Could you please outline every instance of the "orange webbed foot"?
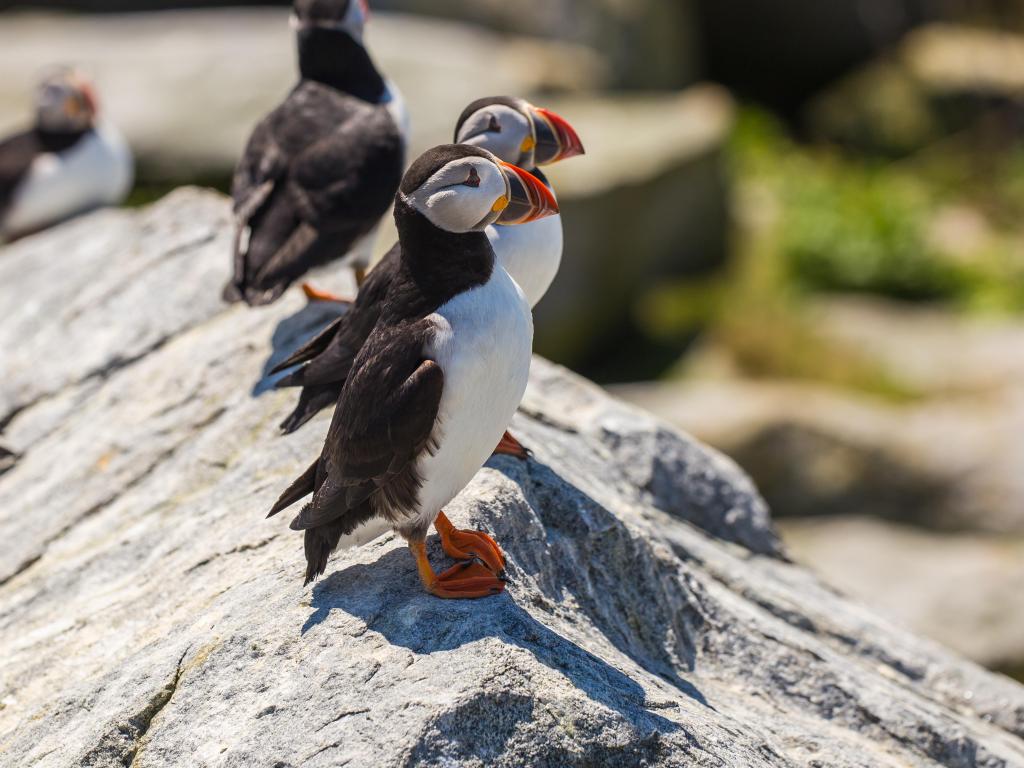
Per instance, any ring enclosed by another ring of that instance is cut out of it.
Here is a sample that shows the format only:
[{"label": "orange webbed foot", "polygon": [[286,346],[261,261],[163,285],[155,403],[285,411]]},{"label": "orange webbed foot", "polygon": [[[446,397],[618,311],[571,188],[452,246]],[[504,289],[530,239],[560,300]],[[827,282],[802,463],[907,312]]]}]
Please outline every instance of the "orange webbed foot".
[{"label": "orange webbed foot", "polygon": [[441,538],[442,547],[447,555],[458,560],[470,560],[475,558],[500,579],[505,580],[505,558],[503,552],[493,538],[484,532],[458,529],[454,526],[442,511],[435,520],[435,526]]},{"label": "orange webbed foot", "polygon": [[514,437],[507,431],[506,431],[491,455],[508,455],[526,461],[532,453],[526,448]]},{"label": "orange webbed foot", "polygon": [[310,302],[333,302],[347,304],[352,304],[351,300],[317,288],[305,281],[301,287],[305,295]]},{"label": "orange webbed foot", "polygon": [[486,568],[475,561],[460,563],[439,574],[435,574],[428,561],[424,541],[412,541],[409,546],[417,562],[418,572],[426,590],[437,597],[455,599],[469,599],[487,597],[501,593],[505,587],[505,582],[497,577]]}]

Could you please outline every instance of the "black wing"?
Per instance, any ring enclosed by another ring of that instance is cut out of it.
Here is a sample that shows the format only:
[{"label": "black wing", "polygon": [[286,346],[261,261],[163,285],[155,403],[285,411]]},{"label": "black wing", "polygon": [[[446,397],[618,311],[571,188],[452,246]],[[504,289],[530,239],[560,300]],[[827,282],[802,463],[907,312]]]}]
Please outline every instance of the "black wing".
[{"label": "black wing", "polygon": [[424,357],[423,349],[432,327],[428,319],[410,325],[382,328],[370,338],[358,358],[355,372],[346,383],[325,442],[326,477],[311,502],[292,523],[292,527],[300,530],[331,522],[363,504],[375,493],[381,494],[375,507],[390,517],[412,509],[420,480],[415,473],[415,460],[430,447],[443,387],[443,374],[437,363]]},{"label": "black wing", "polygon": [[277,383],[279,387],[302,387],[298,403],[292,413],[282,422],[281,427],[286,434],[295,431],[324,408],[336,403],[352,368],[354,361],[378,321],[389,289],[401,264],[401,246],[396,243],[369,274],[350,309],[275,368],[274,373],[299,364],[303,366]]},{"label": "black wing", "polygon": [[323,573],[329,556],[341,538],[377,514],[396,522],[414,509],[420,482],[415,462],[426,450],[430,452],[445,378],[437,363],[425,357],[422,351],[432,329],[429,319],[414,323],[378,329],[367,342],[339,402],[320,458],[288,488],[271,511],[271,516],[311,491],[314,497],[291,523],[292,529],[305,531],[306,583]]},{"label": "black wing", "polygon": [[234,278],[225,293],[227,299],[242,298],[253,304],[272,302],[294,281],[310,269],[343,256],[358,238],[370,231],[390,205],[401,179],[403,148],[396,127],[384,107],[372,105],[316,83],[303,83],[256,129],[238,169],[233,186],[237,224]]},{"label": "black wing", "polygon": [[15,190],[28,171],[41,149],[39,142],[34,132],[26,131],[11,136],[0,142],[0,223],[13,198]]},{"label": "black wing", "polygon": [[[383,494],[377,509],[389,513],[411,508],[418,483],[413,464],[430,445],[443,387],[443,374],[437,363],[425,357],[423,350],[433,328],[430,320],[424,319],[416,322],[378,328],[368,341],[356,362],[355,370],[346,383],[333,418],[317,468],[309,470],[296,484],[315,488],[314,498],[292,523],[293,528],[303,529],[324,524],[354,511],[376,492]],[[291,488],[285,495],[295,499]],[[277,504],[271,514],[284,507]]]}]

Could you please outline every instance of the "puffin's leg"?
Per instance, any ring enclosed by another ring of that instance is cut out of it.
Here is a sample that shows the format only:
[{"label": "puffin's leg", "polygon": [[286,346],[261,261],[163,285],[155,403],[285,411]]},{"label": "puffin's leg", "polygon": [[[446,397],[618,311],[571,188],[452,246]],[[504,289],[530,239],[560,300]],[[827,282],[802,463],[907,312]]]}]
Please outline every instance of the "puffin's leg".
[{"label": "puffin's leg", "polygon": [[351,300],[317,288],[308,282],[304,282],[301,287],[308,300],[312,302],[334,302],[346,304],[352,304]]},{"label": "puffin's leg", "polygon": [[492,454],[493,455],[507,455],[515,457],[525,461],[532,453],[506,430]]},{"label": "puffin's leg", "polygon": [[423,539],[409,541],[409,546],[417,563],[418,572],[426,590],[433,595],[444,598],[479,598],[498,594],[504,590],[505,582],[496,577],[484,567],[475,562],[460,563],[440,574],[434,572],[427,557],[425,543]]},{"label": "puffin's leg", "polygon": [[505,557],[497,543],[487,534],[481,531],[462,530],[456,528],[442,511],[438,515],[434,524],[440,536],[444,551],[451,557],[458,560],[469,560],[475,557],[483,563],[489,571],[503,580],[505,579]]}]

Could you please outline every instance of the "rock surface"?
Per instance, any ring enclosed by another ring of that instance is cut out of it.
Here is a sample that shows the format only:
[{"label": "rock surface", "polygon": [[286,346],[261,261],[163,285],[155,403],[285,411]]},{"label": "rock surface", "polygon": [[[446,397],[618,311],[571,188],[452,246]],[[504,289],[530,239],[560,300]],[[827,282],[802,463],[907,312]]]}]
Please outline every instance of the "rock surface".
[{"label": "rock surface", "polygon": [[[74,63],[92,75],[97,85],[103,109],[124,132],[137,156],[139,178],[178,181],[222,177],[232,171],[243,144],[256,122],[282,99],[296,80],[295,43],[287,22],[288,8],[255,8],[80,16],[33,13],[5,15],[0,32],[0,130],[22,124],[29,112],[31,89],[41,71],[58,63]],[[581,46],[521,37],[506,37],[470,25],[382,13],[367,27],[368,44],[384,72],[401,87],[412,118],[414,152],[450,139],[455,120],[467,103],[483,95],[509,93],[529,96],[542,91],[595,90],[605,82],[605,68],[598,53]]]},{"label": "rock surface", "polygon": [[[559,195],[566,235],[566,252],[559,278],[539,309],[538,351],[567,364],[578,364],[598,349],[620,342],[623,327],[631,322],[636,296],[666,277],[717,266],[724,260],[729,222],[722,146],[732,126],[733,105],[725,90],[705,85],[683,90],[612,96],[594,94],[611,82],[607,51],[562,41],[500,35],[472,25],[397,14],[377,13],[367,31],[374,56],[403,92],[411,118],[410,157],[451,138],[455,120],[467,103],[486,94],[519,94],[562,112],[578,128],[589,156],[547,169]],[[294,46],[284,9],[228,9],[88,17],[29,14],[4,17],[0,38],[0,128],[19,124],[27,113],[32,81],[43,67],[57,61],[75,61],[95,75],[103,102],[135,148],[142,185],[187,182],[226,183],[255,121],[275,105],[295,80]],[[631,4],[605,2],[597,16],[634,17]],[[378,256],[394,243],[394,230],[387,218],[375,243]]]},{"label": "rock surface", "polygon": [[[1024,350],[1024,325],[1012,319],[965,317],[944,311],[860,298],[832,298],[814,307],[813,324],[820,337],[875,366],[916,396],[907,402],[890,402],[813,383],[736,379],[698,363],[704,378],[615,388],[616,393],[722,450],[749,472],[771,506],[795,558],[817,569],[829,582],[883,613],[951,646],[983,664],[1021,674],[1024,669],[1024,592],[1020,565],[1024,535],[1024,358],[1007,350]],[[706,351],[706,360],[719,358],[723,349]]]},{"label": "rock surface", "polygon": [[934,309],[907,308],[895,302],[849,298],[818,303],[812,318],[818,336],[877,367],[915,396],[907,402],[891,402],[811,383],[707,377],[685,381],[621,386],[617,394],[689,431],[736,459],[753,477],[777,516],[866,514],[938,530],[1024,534],[1024,370],[1024,354],[1008,354],[1008,350],[1024,350],[1024,325],[1012,319],[964,317]]},{"label": "rock surface", "polygon": [[698,77],[700,46],[697,36],[696,4],[691,0],[678,0],[668,3],[657,0],[636,0],[626,3],[615,0],[525,0],[512,4],[499,0],[379,0],[374,6],[406,12],[469,21],[506,32],[552,38],[578,43],[603,52],[610,64],[610,85],[617,89],[674,89],[692,84]]},{"label": "rock surface", "polygon": [[[455,522],[489,528],[506,548],[513,581],[505,595],[481,601],[440,601],[421,593],[410,556],[392,534],[369,529],[333,557],[326,579],[301,589],[301,543],[281,519],[262,519],[271,501],[317,450],[327,425],[326,413],[291,439],[275,435],[293,394],[271,391],[262,373],[326,320],[327,307],[307,308],[297,289],[263,311],[221,307],[214,301],[227,270],[224,198],[184,189],[145,212],[96,214],[0,251],[0,303],[18,309],[21,348],[0,345],[0,363],[15,383],[4,391],[5,443],[19,458],[0,479],[0,764],[7,766],[649,765],[768,766],[1024,766],[1024,688],[893,626],[830,590],[782,556],[761,497],[730,461],[557,367],[537,359],[526,401],[512,428],[537,454],[529,463],[494,459],[448,509]],[[173,310],[179,291],[192,299]]]},{"label": "rock surface", "polygon": [[892,619],[953,648],[987,667],[1011,671],[1019,675],[1024,669],[1024,537],[971,534],[948,535],[869,518],[846,516],[826,519],[789,519],[779,522],[783,537],[793,558],[812,567],[830,583]]}]

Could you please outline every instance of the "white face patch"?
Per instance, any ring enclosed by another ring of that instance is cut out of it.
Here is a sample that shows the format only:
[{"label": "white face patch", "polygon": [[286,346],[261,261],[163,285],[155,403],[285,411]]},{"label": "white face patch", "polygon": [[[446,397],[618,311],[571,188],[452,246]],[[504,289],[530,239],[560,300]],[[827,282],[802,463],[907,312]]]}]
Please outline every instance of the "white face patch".
[{"label": "white face patch", "polygon": [[434,225],[447,231],[460,233],[483,229],[498,218],[500,211],[494,211],[494,204],[501,197],[508,198],[510,192],[507,179],[495,162],[481,157],[467,157],[450,162],[440,169],[410,195],[402,195],[406,202],[429,219]]},{"label": "white face patch", "polygon": [[492,104],[477,110],[464,122],[459,131],[457,142],[484,148],[496,155],[500,160],[528,168],[533,168],[533,150],[531,146],[525,153],[523,147],[525,141],[534,139],[532,125],[525,115],[513,108],[502,104]]}]

